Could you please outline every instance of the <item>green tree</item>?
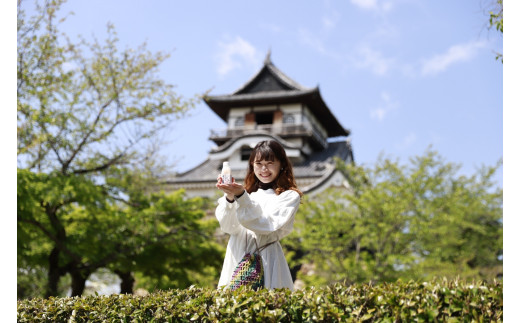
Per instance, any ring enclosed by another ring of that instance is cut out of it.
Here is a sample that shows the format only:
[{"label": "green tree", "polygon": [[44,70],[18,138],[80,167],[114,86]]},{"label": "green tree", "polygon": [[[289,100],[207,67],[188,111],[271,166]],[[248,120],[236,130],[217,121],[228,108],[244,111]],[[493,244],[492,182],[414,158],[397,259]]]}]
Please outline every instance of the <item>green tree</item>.
[{"label": "green tree", "polygon": [[496,187],[492,179],[500,163],[493,167],[484,167],[471,177],[457,176],[459,167],[451,163],[447,163],[435,152],[428,150],[424,155],[412,159],[410,165],[404,166],[388,159],[379,159],[373,168],[346,164],[338,160],[338,168],[348,176],[350,187],[348,192],[332,189],[302,205],[295,224],[295,232],[289,240],[288,248],[290,257],[299,249],[301,257],[289,258],[292,267],[311,263],[311,268],[299,272],[298,277],[307,283],[320,285],[339,281],[356,282],[387,282],[399,279],[430,279],[436,276],[488,279],[502,275],[502,190]]},{"label": "green tree", "polygon": [[71,218],[68,214],[80,205],[98,210],[97,214],[102,214],[107,207],[107,197],[100,186],[96,185],[84,176],[63,176],[58,172],[48,173],[36,173],[23,169],[19,169],[17,177],[17,216],[18,230],[17,234],[18,246],[18,263],[30,266],[27,268],[45,268],[47,273],[46,295],[57,295],[60,278],[69,272],[73,278],[73,283],[78,285],[83,274],[89,271],[89,266],[84,266],[85,255],[81,251],[89,246],[77,246],[77,238],[68,227],[71,220],[82,234],[91,227],[86,228],[81,225],[92,220],[95,226],[98,217],[77,219]]},{"label": "green tree", "polygon": [[[211,274],[214,282],[216,278],[216,271],[221,265],[223,249],[212,242],[212,235],[218,225],[217,221],[203,219],[207,207],[202,199],[186,199],[183,190],[166,195],[162,192],[149,193],[135,192],[123,203],[113,201],[104,193],[104,188],[81,176],[63,176],[59,173],[36,173],[26,170],[18,170],[18,253],[20,277],[20,296],[39,296],[42,291],[42,272],[48,272],[46,295],[57,295],[60,289],[60,277],[69,273],[72,295],[82,295],[86,279],[99,268],[108,268],[121,277],[121,293],[132,293],[136,275],[142,278],[137,287],[154,288],[183,288],[195,283],[208,283],[195,274],[205,272]],[[56,212],[50,212],[48,207],[62,205]],[[134,184],[127,186],[137,188],[137,175],[133,175]],[[39,284],[32,287],[27,284]]]},{"label": "green tree", "polygon": [[[76,43],[58,30],[64,19],[59,19],[58,13],[63,0],[52,0],[36,6],[36,15],[26,18],[21,0],[18,4],[18,98],[17,103],[18,115],[18,246],[19,282],[27,282],[18,290],[23,295],[34,295],[26,289],[41,289],[41,276],[47,276],[45,296],[58,295],[60,278],[70,274],[72,295],[81,295],[89,274],[104,266],[119,274],[126,286],[123,291],[131,290],[135,273],[170,275],[170,283],[161,286],[182,286],[194,281],[195,273],[207,270],[206,265],[213,266],[220,254],[217,247],[205,241],[215,224],[202,220],[202,201],[186,199],[181,191],[170,195],[153,191],[168,168],[159,154],[157,138],[175,120],[185,115],[193,105],[193,100],[186,100],[175,93],[173,85],[168,84],[158,76],[158,69],[168,54],[148,52],[145,44],[135,49],[120,50],[114,26],[108,25],[106,40],[89,42],[81,38]],[[24,276],[39,277],[38,284],[30,285]],[[152,271],[150,258],[157,258]]]},{"label": "green tree", "polygon": [[[503,33],[503,0],[495,0],[497,1],[493,1],[493,4],[492,9],[489,10],[489,20],[488,27],[491,29],[495,29],[501,33],[502,35]],[[503,64],[503,54],[497,51],[496,56],[496,60],[500,59]]]}]

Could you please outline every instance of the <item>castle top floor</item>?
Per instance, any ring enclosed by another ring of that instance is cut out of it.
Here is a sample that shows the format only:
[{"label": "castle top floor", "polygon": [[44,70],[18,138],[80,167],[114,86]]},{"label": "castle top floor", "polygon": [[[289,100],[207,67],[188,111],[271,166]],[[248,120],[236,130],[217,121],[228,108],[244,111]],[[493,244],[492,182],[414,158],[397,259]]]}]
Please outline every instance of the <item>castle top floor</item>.
[{"label": "castle top floor", "polygon": [[349,135],[349,130],[343,128],[321,97],[319,87],[309,88],[302,86],[281,72],[272,62],[269,52],[259,72],[232,94],[213,96],[207,96],[203,99],[213,111],[228,124],[226,129],[211,130],[210,139],[220,147],[233,139],[244,135],[265,133],[278,136],[311,152],[327,149],[327,138]]}]

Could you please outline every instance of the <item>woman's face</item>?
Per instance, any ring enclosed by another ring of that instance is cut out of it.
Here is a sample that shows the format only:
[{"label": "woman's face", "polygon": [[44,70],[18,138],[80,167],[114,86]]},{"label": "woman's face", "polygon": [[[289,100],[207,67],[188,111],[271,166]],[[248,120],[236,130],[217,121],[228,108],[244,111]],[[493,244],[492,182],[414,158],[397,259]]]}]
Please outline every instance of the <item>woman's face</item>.
[{"label": "woman's face", "polygon": [[275,180],[279,173],[280,172],[281,164],[279,160],[275,158],[275,161],[263,160],[259,160],[258,157],[254,159],[253,165],[254,173],[259,180],[263,183],[269,183]]}]

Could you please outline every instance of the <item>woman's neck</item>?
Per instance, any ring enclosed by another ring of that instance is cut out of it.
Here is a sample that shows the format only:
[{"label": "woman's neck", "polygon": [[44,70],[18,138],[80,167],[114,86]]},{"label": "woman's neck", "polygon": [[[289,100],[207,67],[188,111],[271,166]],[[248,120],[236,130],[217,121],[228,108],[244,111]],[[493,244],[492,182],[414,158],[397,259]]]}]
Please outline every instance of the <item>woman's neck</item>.
[{"label": "woman's neck", "polygon": [[263,190],[267,190],[273,188],[274,182],[275,181],[267,183],[259,182],[259,188]]}]

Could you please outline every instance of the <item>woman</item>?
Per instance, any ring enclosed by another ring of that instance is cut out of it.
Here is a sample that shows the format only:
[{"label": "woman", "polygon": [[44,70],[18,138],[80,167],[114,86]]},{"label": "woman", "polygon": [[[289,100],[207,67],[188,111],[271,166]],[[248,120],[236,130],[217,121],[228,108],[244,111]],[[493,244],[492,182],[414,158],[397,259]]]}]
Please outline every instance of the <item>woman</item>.
[{"label": "woman", "polygon": [[233,180],[231,184],[223,184],[220,175],[216,185],[218,189],[223,191],[225,195],[219,199],[216,211],[216,216],[223,232],[230,234],[224,262],[218,287],[229,285],[234,270],[238,263],[247,252],[253,252],[259,248],[264,270],[264,283],[266,288],[285,288],[294,289],[292,278],[279,241],[292,231],[295,214],[299,206],[302,193],[296,186],[291,163],[282,147],[276,140],[260,141],[254,148],[249,158],[249,164],[243,186]]}]

